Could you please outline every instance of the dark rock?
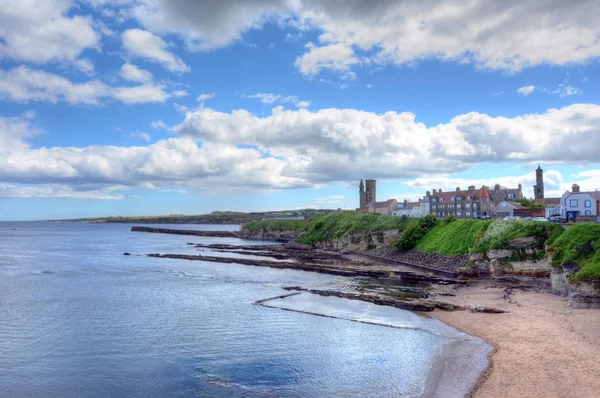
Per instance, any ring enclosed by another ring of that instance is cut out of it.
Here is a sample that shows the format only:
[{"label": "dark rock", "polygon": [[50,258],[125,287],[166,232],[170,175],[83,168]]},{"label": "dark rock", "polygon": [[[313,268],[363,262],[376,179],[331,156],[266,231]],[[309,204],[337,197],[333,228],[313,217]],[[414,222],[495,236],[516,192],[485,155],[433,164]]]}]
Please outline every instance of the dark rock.
[{"label": "dark rock", "polygon": [[130,256],[130,253],[126,252],[124,253],[123,254],[123,255],[128,256]]}]

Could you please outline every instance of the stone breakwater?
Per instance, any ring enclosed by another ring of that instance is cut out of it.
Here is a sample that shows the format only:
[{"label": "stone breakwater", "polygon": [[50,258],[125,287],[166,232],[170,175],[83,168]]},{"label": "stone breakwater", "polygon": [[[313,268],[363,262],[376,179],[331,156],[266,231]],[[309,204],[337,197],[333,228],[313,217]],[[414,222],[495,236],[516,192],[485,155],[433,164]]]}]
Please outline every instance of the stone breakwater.
[{"label": "stone breakwater", "polygon": [[389,246],[372,250],[367,253],[369,254],[395,261],[403,262],[409,264],[431,268],[442,271],[455,273],[459,268],[465,266],[469,261],[469,255],[443,256],[438,254],[414,251],[402,251],[394,247]]}]

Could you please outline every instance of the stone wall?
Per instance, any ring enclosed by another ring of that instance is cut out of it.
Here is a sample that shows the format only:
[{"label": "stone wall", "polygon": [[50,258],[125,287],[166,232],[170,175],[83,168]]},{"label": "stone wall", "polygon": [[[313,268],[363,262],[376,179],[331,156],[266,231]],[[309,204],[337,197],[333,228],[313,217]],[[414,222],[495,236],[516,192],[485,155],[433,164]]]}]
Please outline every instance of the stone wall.
[{"label": "stone wall", "polygon": [[415,251],[402,251],[394,247],[388,246],[371,251],[368,253],[374,255],[396,261],[404,262],[410,264],[423,266],[449,272],[455,272],[467,263],[469,258],[467,255],[449,256],[442,256],[438,254]]},{"label": "stone wall", "polygon": [[255,240],[271,240],[285,242],[291,241],[295,239],[301,232],[289,230],[273,230],[261,228],[262,229],[252,230],[242,229],[239,233],[239,237],[244,239]]}]

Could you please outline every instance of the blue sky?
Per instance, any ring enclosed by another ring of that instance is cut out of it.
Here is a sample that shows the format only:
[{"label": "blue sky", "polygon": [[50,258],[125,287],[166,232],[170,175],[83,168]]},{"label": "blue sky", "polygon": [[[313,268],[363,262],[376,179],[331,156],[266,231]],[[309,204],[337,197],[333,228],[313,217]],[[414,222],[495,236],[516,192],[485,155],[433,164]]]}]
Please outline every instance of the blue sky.
[{"label": "blue sky", "polygon": [[545,170],[546,196],[558,196],[576,182],[589,191],[600,187],[600,106],[599,102],[600,4],[595,1],[566,2],[508,1],[493,5],[486,1],[339,1],[334,7],[310,0],[231,0],[198,2],[189,0],[61,0],[0,2],[0,221],[115,215],[196,214],[219,210],[254,211],[301,208],[356,208],[359,178],[377,178],[379,199],[416,199],[427,190],[499,183],[508,187],[523,183],[526,196],[531,196],[535,168],[539,162]]}]

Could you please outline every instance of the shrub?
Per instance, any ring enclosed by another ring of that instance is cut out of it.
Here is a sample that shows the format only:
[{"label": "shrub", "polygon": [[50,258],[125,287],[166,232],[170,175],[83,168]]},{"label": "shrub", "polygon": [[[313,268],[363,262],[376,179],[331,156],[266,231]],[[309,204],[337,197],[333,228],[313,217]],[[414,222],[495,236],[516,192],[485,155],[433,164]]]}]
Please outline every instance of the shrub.
[{"label": "shrub", "polygon": [[426,235],[428,231],[436,225],[438,221],[436,217],[432,215],[427,215],[416,222],[407,227],[403,233],[400,239],[392,245],[398,248],[398,249],[406,251],[414,248],[422,237]]}]

